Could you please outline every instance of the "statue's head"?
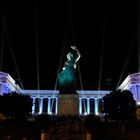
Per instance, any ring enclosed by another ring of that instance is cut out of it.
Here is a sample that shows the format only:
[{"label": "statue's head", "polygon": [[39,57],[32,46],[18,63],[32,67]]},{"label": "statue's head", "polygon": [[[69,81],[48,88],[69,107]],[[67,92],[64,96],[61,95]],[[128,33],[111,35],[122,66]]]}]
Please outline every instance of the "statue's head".
[{"label": "statue's head", "polygon": [[67,55],[67,59],[70,60],[74,59],[73,58],[73,55],[70,51]]},{"label": "statue's head", "polygon": [[76,46],[71,46],[71,47],[74,51],[76,48]]}]

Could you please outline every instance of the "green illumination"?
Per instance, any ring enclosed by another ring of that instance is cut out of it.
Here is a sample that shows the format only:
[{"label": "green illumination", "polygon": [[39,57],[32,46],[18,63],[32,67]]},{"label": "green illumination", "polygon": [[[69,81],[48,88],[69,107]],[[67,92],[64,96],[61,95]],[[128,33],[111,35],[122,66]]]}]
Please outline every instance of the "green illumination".
[{"label": "green illumination", "polygon": [[75,49],[77,48],[73,46],[71,47],[75,52],[76,50],[76,55],[74,58],[74,54],[71,52],[70,51],[67,55],[67,60],[64,64],[63,69],[58,75],[58,84],[60,89],[63,89],[63,92],[68,91],[66,92],[71,91],[77,90],[75,88],[75,75],[76,63],[80,58],[81,57],[80,53],[78,49]]},{"label": "green illumination", "polygon": [[61,86],[67,86],[72,84],[74,80],[74,76],[75,78],[74,73],[74,68],[73,68],[70,66],[66,66],[64,70],[60,73],[58,77],[60,87]]}]

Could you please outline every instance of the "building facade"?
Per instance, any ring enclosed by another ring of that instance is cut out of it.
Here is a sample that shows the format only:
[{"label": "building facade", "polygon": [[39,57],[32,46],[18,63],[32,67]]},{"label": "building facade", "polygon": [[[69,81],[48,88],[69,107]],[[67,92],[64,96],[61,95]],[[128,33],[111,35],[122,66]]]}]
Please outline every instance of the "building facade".
[{"label": "building facade", "polygon": [[138,106],[139,104],[140,106],[140,72],[132,74],[131,74],[126,77],[126,78],[119,87],[119,89],[124,90],[130,90],[133,94],[133,96]]},{"label": "building facade", "polygon": [[20,93],[21,89],[16,83],[15,81],[8,73],[0,72],[0,95],[3,95],[3,93],[8,93],[15,92]]},{"label": "building facade", "polygon": [[[18,92],[16,93],[23,94],[29,94],[33,101],[32,112],[33,115],[42,114],[58,115],[59,103],[60,98],[58,90],[24,90],[19,87],[14,80],[9,74],[2,72],[0,72],[0,95],[2,95],[5,93]],[[78,106],[78,114],[80,115],[84,115],[93,114],[97,115],[101,114],[102,106],[101,104],[103,96],[107,95],[105,94],[110,94],[110,91],[108,90],[105,91],[101,90],[100,91],[96,90],[77,90]],[[137,73],[129,75],[128,76],[123,82],[120,86],[119,89],[124,90],[129,90],[133,93],[134,99],[135,99],[137,104],[140,104],[140,73]],[[71,100],[72,103],[75,100]],[[63,105],[67,105],[69,104],[65,104]]]},{"label": "building facade", "polygon": [[[59,92],[58,90],[21,90],[20,93],[25,94],[26,94],[30,95],[33,100],[32,113],[33,114],[52,114],[57,115],[58,112]],[[78,98],[78,109],[79,115],[95,114],[98,115],[101,111],[101,101],[103,96],[110,93],[110,91],[91,91],[86,90],[86,91],[77,90]]]}]

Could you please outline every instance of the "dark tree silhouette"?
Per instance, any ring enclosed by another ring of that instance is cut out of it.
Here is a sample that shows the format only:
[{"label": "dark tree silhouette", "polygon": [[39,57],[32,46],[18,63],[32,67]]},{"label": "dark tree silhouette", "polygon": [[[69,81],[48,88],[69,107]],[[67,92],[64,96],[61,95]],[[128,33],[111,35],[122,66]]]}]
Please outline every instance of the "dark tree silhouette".
[{"label": "dark tree silhouette", "polygon": [[36,127],[37,125],[39,129],[42,130],[48,129],[53,123],[53,117],[47,114],[40,114],[42,115],[37,115],[35,118]]},{"label": "dark tree silhouette", "polygon": [[93,115],[87,115],[86,117],[85,115],[84,123],[86,127],[87,130],[94,131],[99,128],[101,121],[99,116]]},{"label": "dark tree silhouette", "polygon": [[29,95],[21,94],[20,94],[13,92],[14,93],[5,94],[2,96],[0,96],[0,113],[4,114],[7,117],[18,119],[25,118],[26,116],[31,114],[32,108],[32,100]]},{"label": "dark tree silhouette", "polygon": [[115,90],[113,91],[109,94],[103,97],[103,111],[109,119],[114,120],[129,120],[134,118],[135,117],[136,109],[136,103],[133,97],[133,95],[130,91],[126,90],[120,91],[122,90]]}]

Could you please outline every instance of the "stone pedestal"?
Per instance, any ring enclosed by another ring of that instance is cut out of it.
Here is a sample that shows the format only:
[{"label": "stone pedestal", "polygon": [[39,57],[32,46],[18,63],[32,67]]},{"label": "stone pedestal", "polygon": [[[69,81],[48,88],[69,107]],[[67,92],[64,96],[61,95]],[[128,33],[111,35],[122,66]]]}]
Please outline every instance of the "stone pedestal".
[{"label": "stone pedestal", "polygon": [[78,115],[79,113],[78,96],[77,94],[59,94],[58,97],[58,115],[60,116],[65,115],[65,116],[70,115],[74,116],[72,115]]}]

